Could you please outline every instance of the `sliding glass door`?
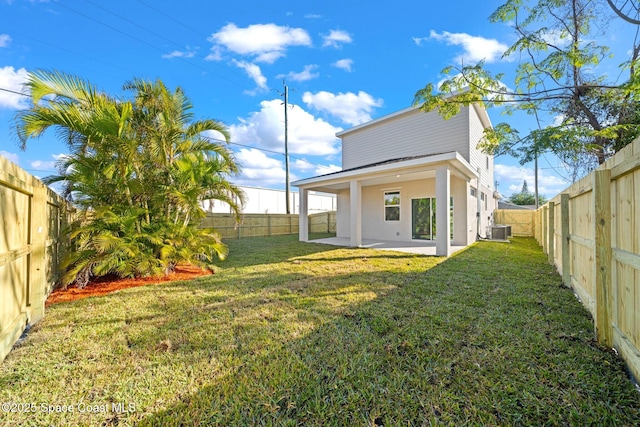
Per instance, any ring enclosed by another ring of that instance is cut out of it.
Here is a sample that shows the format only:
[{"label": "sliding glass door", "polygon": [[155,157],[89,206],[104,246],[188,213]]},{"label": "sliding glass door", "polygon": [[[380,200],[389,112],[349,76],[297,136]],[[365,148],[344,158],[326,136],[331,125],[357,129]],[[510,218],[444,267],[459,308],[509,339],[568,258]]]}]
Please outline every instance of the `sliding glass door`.
[{"label": "sliding glass door", "polygon": [[[420,198],[418,199],[412,199],[412,239],[435,240],[437,228],[436,223],[436,198]],[[450,199],[450,239],[453,239],[453,196]]]}]

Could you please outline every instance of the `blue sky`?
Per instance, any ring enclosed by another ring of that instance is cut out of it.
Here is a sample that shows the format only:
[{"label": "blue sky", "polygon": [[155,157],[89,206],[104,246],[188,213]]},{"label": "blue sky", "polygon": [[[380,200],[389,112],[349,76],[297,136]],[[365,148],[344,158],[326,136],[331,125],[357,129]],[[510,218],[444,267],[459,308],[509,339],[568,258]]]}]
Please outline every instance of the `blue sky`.
[{"label": "blue sky", "polygon": [[[77,75],[112,94],[122,94],[121,85],[134,77],[163,80],[170,88],[181,86],[193,102],[196,118],[213,118],[226,123],[232,132],[232,147],[244,172],[232,180],[238,184],[284,189],[284,137],[283,80],[289,87],[289,145],[292,181],[341,169],[340,142],[334,133],[410,106],[415,92],[429,82],[442,80],[441,70],[447,65],[484,59],[492,70],[510,73],[517,66],[513,60],[501,59],[502,52],[515,40],[510,27],[490,23],[487,18],[503,1],[350,1],[238,1],[234,2],[143,0],[68,0],[54,1],[0,0],[0,153],[37,176],[53,174],[55,159],[67,150],[53,132],[29,142],[26,151],[20,151],[12,129],[15,112],[28,106],[27,99],[6,90],[20,92],[27,71],[39,69],[54,69]],[[533,189],[533,164],[520,166],[514,158],[497,157],[495,175],[501,193],[507,196],[520,189],[525,178]],[[551,197],[567,186],[566,173],[556,159],[545,155],[540,161],[540,192]],[[528,117],[504,118],[497,109],[488,111],[493,123],[509,121],[525,133],[535,125]],[[606,44],[629,50],[629,43],[619,43],[621,32],[626,30],[621,23],[604,35]]]}]

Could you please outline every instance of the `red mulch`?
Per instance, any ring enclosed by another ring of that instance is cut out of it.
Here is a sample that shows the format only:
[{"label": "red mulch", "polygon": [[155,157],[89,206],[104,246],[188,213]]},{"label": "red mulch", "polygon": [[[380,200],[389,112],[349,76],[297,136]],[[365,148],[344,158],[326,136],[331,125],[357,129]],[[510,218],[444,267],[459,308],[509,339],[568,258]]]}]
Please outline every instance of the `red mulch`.
[{"label": "red mulch", "polygon": [[80,289],[72,285],[66,289],[57,289],[52,292],[44,304],[47,306],[61,302],[66,302],[89,297],[104,295],[122,289],[180,280],[187,280],[202,276],[210,275],[214,273],[209,270],[203,270],[198,267],[189,265],[180,265],[175,268],[175,271],[167,276],[158,277],[136,278],[120,278],[107,276],[98,278],[89,282],[84,288]]}]

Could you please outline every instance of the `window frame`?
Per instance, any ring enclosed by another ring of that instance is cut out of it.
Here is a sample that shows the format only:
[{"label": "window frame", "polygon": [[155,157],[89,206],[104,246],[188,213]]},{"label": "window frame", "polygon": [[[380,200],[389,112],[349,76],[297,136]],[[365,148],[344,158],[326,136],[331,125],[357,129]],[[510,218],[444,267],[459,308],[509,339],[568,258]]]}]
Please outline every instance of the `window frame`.
[{"label": "window frame", "polygon": [[[401,206],[401,192],[398,188],[393,190],[387,190],[383,191],[383,217],[385,222],[400,222]],[[390,218],[387,212],[397,212],[397,217],[394,216]],[[394,201],[394,196],[388,199],[388,195],[397,196],[397,203],[388,203]]]}]

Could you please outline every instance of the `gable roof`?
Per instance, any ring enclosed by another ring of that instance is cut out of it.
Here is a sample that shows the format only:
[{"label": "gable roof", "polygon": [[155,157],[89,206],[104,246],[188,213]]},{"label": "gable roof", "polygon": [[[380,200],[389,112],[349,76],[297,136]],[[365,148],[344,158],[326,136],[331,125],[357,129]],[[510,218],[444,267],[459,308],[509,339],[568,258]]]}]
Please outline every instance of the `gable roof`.
[{"label": "gable roof", "polygon": [[[358,125],[336,133],[336,136],[341,138],[345,135],[355,131],[387,121],[398,117],[404,115],[418,111],[420,111],[420,107],[416,106],[403,109]],[[480,119],[485,129],[493,126],[492,125],[487,112],[484,106],[478,103],[472,105],[474,110]],[[428,114],[427,112],[422,114]]]},{"label": "gable roof", "polygon": [[332,172],[327,174],[316,176],[317,177],[324,177],[332,175],[339,174],[345,172],[353,171],[370,168],[377,166],[386,165],[402,162],[410,160],[421,159],[434,156],[439,156],[447,153],[437,153],[435,154],[429,154],[414,156],[405,157],[387,160],[359,166],[339,171]]}]

